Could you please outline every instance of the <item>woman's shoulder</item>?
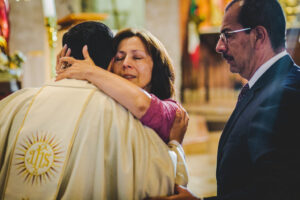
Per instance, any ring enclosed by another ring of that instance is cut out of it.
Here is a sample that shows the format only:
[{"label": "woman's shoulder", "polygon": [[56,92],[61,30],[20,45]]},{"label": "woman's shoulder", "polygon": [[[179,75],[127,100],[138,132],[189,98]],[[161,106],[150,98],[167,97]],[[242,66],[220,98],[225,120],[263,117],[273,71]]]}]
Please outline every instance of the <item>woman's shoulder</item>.
[{"label": "woman's shoulder", "polygon": [[158,98],[158,97],[153,94],[149,94],[151,95],[151,100],[159,103],[161,102],[162,103],[167,103],[167,104],[171,103],[173,106],[174,104],[178,106],[180,103],[175,100],[171,98],[166,99],[162,100]]}]

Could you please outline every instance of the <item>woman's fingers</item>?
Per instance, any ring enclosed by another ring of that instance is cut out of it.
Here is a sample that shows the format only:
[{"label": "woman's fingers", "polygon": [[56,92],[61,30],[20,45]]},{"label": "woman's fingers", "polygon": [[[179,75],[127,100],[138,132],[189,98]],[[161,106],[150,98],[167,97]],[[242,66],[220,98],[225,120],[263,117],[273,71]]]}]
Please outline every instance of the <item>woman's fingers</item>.
[{"label": "woman's fingers", "polygon": [[68,63],[64,62],[60,62],[62,61],[60,59],[63,57],[69,57],[71,54],[71,49],[66,47],[68,46],[65,44],[61,51],[57,54],[56,63],[56,72],[59,73],[59,72],[62,68],[66,68],[67,65],[68,67]]},{"label": "woman's fingers", "polygon": [[73,78],[72,75],[73,73],[74,75],[73,68],[72,71],[69,67],[68,69],[62,70],[61,71],[56,77],[56,81],[57,81],[67,78]]},{"label": "woman's fingers", "polygon": [[61,60],[59,58],[58,64],[56,66],[56,74],[57,74],[61,73],[64,68],[63,69],[63,64]]},{"label": "woman's fingers", "polygon": [[57,55],[56,60],[56,71],[57,71],[61,68],[60,61],[59,63],[61,56],[62,58],[63,53],[64,55],[67,49],[67,45],[64,45],[64,46]]},{"label": "woman's fingers", "polygon": [[108,66],[107,71],[113,72],[113,70],[112,66],[114,61],[114,57],[113,57],[110,62]]},{"label": "woman's fingers", "polygon": [[182,109],[178,108],[176,111],[176,115],[175,120],[177,123],[180,123],[184,117],[183,115],[185,114],[183,113]]},{"label": "woman's fingers", "polygon": [[67,48],[66,44],[57,56],[57,61],[56,68],[57,74],[61,73],[62,69],[64,69],[74,65],[76,63],[78,63],[80,67],[81,66],[85,64],[92,66],[94,65],[94,63],[90,57],[88,52],[87,45],[84,46],[82,50],[83,56],[84,56],[84,60],[78,60],[72,57],[68,57],[71,55],[71,49]]},{"label": "woman's fingers", "polygon": [[61,57],[64,57],[61,55],[64,55],[67,50],[67,46],[66,43],[57,55],[57,63],[58,61]]},{"label": "woman's fingers", "polygon": [[63,57],[59,59],[61,60],[60,61],[63,63],[64,62],[68,64],[72,64],[71,65],[75,62],[77,62],[75,61],[77,60],[72,57]]},{"label": "woman's fingers", "polygon": [[82,50],[82,53],[85,61],[91,65],[95,65],[88,52],[88,46],[86,45],[85,44]]},{"label": "woman's fingers", "polygon": [[85,80],[85,72],[90,71],[88,70],[93,70],[93,67],[96,67],[91,59],[87,50],[87,46],[85,45],[82,50],[82,52],[84,56],[84,60],[79,60],[72,57],[67,57],[71,54],[71,50],[69,48],[68,50],[64,49],[60,54],[60,55],[64,55],[64,57],[61,57],[57,65],[62,67],[57,68],[57,75],[56,79],[57,81],[65,78],[70,78],[74,79]]},{"label": "woman's fingers", "polygon": [[85,74],[84,72],[86,71],[85,67],[80,66],[80,64],[76,63],[74,63],[71,67],[64,69],[61,70],[56,77],[56,81],[67,78],[81,80],[86,80]]},{"label": "woman's fingers", "polygon": [[176,116],[175,120],[179,123],[184,123],[185,125],[187,121],[188,123],[189,117],[185,109],[180,105],[178,106],[180,106],[176,111]]},{"label": "woman's fingers", "polygon": [[56,81],[58,81],[66,78],[70,78],[70,75],[72,70],[69,69],[71,68],[66,68],[68,69],[61,69],[59,73],[58,73],[56,77]]},{"label": "woman's fingers", "polygon": [[71,50],[72,49],[68,48],[67,53],[63,56],[61,57],[66,57],[64,56],[69,57],[71,54]]},{"label": "woman's fingers", "polygon": [[60,66],[60,67],[56,69],[56,73],[58,74],[62,73],[65,69],[70,67],[71,66],[73,65],[71,64],[70,64],[67,62],[63,61],[60,59],[58,66]]},{"label": "woman's fingers", "polygon": [[177,109],[176,112],[175,119],[172,126],[170,133],[169,139],[172,140],[176,140],[180,143],[182,143],[183,140],[187,129],[189,118],[187,113],[184,108],[180,105]]},{"label": "woman's fingers", "polygon": [[84,45],[82,51],[84,59],[90,59],[89,52],[88,54],[88,49],[87,45]]},{"label": "woman's fingers", "polygon": [[74,63],[78,62],[77,60],[72,57],[63,57],[59,59],[61,60],[60,61],[59,63],[60,69],[56,71],[58,72],[56,73],[60,73],[60,70],[65,69],[71,67]]},{"label": "woman's fingers", "polygon": [[55,81],[58,81],[66,78],[66,75],[63,73],[61,73],[57,75]]},{"label": "woman's fingers", "polygon": [[[185,111],[187,110],[182,111],[184,112],[184,123],[187,124],[188,124],[189,118],[189,116],[187,112]],[[187,129],[187,126],[186,127]]]},{"label": "woman's fingers", "polygon": [[181,109],[183,117],[184,120],[183,120],[185,124],[187,124],[189,120],[189,116],[187,112],[183,107],[182,105],[179,105]]}]

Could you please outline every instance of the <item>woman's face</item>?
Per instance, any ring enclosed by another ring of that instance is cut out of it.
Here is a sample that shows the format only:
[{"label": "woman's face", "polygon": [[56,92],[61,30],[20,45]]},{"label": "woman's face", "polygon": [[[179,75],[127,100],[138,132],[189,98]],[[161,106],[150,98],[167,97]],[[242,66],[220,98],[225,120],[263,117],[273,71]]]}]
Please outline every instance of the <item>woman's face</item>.
[{"label": "woman's face", "polygon": [[150,88],[150,83],[152,76],[153,62],[152,58],[148,53],[143,43],[139,37],[135,36],[134,37],[126,38],[121,41],[118,47],[117,52],[114,58],[112,65],[112,72],[130,81],[136,85],[144,89],[149,92]]}]

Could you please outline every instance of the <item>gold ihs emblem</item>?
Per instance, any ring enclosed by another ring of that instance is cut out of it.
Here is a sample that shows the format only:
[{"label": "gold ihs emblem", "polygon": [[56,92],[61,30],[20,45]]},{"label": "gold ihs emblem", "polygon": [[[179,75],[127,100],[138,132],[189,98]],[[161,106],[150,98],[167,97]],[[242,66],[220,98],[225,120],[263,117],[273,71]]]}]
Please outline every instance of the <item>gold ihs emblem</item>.
[{"label": "gold ihs emblem", "polygon": [[59,141],[54,138],[56,137],[48,133],[41,134],[37,133],[30,137],[26,137],[20,144],[19,142],[16,153],[16,160],[15,164],[18,169],[18,174],[23,176],[25,182],[38,183],[42,184],[56,175],[60,169],[63,162],[63,157],[60,155],[64,152],[61,146]]}]

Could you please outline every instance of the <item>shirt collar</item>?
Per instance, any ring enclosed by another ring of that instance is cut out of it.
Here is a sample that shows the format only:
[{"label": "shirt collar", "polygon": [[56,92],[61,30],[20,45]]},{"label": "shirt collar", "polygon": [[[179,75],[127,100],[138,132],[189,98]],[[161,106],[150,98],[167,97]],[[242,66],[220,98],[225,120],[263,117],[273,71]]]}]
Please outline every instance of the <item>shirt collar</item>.
[{"label": "shirt collar", "polygon": [[250,89],[255,83],[269,68],[277,61],[284,56],[288,54],[286,50],[285,50],[280,53],[279,53],[270,59],[258,68],[258,69],[251,78],[248,82],[249,86]]}]

